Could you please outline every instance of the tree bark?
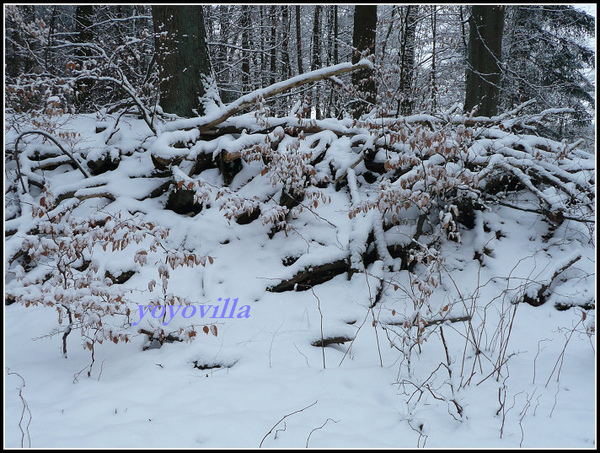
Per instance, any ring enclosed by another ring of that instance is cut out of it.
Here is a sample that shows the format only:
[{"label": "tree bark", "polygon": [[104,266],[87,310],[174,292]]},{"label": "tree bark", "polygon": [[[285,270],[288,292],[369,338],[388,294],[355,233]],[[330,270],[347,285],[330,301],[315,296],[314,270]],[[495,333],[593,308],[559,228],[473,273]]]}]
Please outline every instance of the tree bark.
[{"label": "tree bark", "polygon": [[[329,7],[328,16],[328,38],[327,61],[328,66],[338,64],[338,5],[334,5],[333,7]],[[338,106],[337,87],[332,85],[329,89],[329,98],[327,102],[326,114],[334,118],[338,116],[339,111]]]},{"label": "tree bark", "polygon": [[414,74],[416,39],[416,28],[419,5],[407,5],[404,15],[401,38],[400,61],[400,98],[398,104],[398,110],[399,114],[406,116],[413,113],[414,106],[413,91],[412,87]]},{"label": "tree bark", "polygon": [[330,280],[336,276],[348,271],[349,267],[349,263],[348,259],[340,259],[332,262],[308,267],[296,273],[292,278],[282,281],[276,285],[267,288],[267,291],[274,292],[297,291],[304,291],[310,289],[314,286]]},{"label": "tree bark", "polygon": [[432,8],[431,24],[432,30],[432,45],[431,68],[430,80],[431,98],[431,111],[435,112],[437,108],[437,73],[436,75],[437,67],[437,58],[436,54],[437,34],[437,6],[433,5]]},{"label": "tree bark", "polygon": [[282,70],[281,71],[283,80],[287,80],[291,75],[290,67],[289,44],[290,29],[289,14],[289,6],[284,4],[281,8],[282,16],[281,39],[282,44],[281,45]]},{"label": "tree bark", "polygon": [[155,42],[160,83],[160,104],[164,112],[174,114],[182,117],[203,116],[206,112],[207,103],[219,103],[207,47],[203,12],[201,6],[166,6],[152,5],[152,11],[155,35]]},{"label": "tree bark", "polygon": [[480,6],[472,6],[472,14],[469,20],[470,29],[468,51],[468,64],[466,78],[465,112],[470,110],[479,105],[478,114],[489,117],[496,115],[498,110],[499,88],[501,77],[500,65],[504,22],[505,6]]},{"label": "tree bark", "polygon": [[[352,62],[356,63],[362,58],[362,54],[374,55],[375,51],[375,44],[377,20],[377,6],[356,5],[354,14],[353,45],[355,51],[352,58]],[[362,99],[353,109],[353,115],[356,120],[364,113],[375,105],[376,101],[376,86],[372,69],[368,69],[355,72],[352,75],[352,83],[359,89]]]},{"label": "tree bark", "polygon": [[242,57],[241,68],[242,91],[244,94],[250,92],[252,88],[250,82],[250,60],[247,51],[250,46],[250,7],[247,5],[242,5],[241,28],[242,26],[242,48],[244,53]]},{"label": "tree bark", "polygon": [[295,9],[295,16],[296,34],[297,56],[297,61],[298,75],[303,74],[302,53],[301,27],[300,18],[300,6],[296,4]]},{"label": "tree bark", "polygon": [[267,68],[267,61],[268,61],[265,49],[267,45],[266,33],[267,24],[265,20],[265,10],[266,6],[260,5],[258,6],[259,12],[259,45],[260,53],[258,54],[260,59],[260,76],[261,82],[260,87],[264,87],[268,85]]},{"label": "tree bark", "polygon": [[[84,44],[93,42],[93,33],[91,27],[93,23],[93,6],[89,4],[76,6],[75,21],[75,31],[76,29],[75,40],[77,43]],[[93,81],[88,79],[80,79],[75,86],[75,105],[78,110],[84,111],[89,110],[89,103],[91,90],[93,86]],[[86,47],[82,46],[75,49],[75,60],[79,70],[84,70],[87,61],[91,55],[91,51]]]},{"label": "tree bark", "polygon": [[[314,71],[318,69],[322,66],[321,53],[321,38],[322,32],[321,21],[322,5],[315,5],[312,41],[311,70]],[[315,87],[313,91],[313,102],[315,110],[316,119],[322,119],[322,115],[320,105],[320,91],[318,87]]]},{"label": "tree bark", "polygon": [[270,33],[269,49],[270,55],[270,73],[269,84],[272,85],[276,82],[275,78],[277,71],[277,47],[276,42],[279,18],[278,9],[277,5],[271,5],[269,13]]}]

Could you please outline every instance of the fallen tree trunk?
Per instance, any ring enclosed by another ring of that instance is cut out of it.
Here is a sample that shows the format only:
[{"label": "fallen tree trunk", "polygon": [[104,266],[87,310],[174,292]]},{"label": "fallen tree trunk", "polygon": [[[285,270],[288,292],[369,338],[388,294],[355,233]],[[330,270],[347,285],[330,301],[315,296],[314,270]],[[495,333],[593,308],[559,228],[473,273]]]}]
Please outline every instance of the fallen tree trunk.
[{"label": "fallen tree trunk", "polygon": [[67,155],[70,159],[83,175],[85,178],[89,178],[90,176],[83,168],[79,162],[75,158],[72,153],[65,149],[53,136],[46,132],[35,130],[30,131],[26,131],[20,134],[16,141],[15,140],[14,156],[17,166],[17,174],[20,180],[22,188],[24,193],[28,193],[28,191],[23,180],[22,175],[21,168],[19,160],[19,152],[18,145],[21,139],[25,136],[34,134],[41,135],[46,138],[53,142],[60,150],[63,154]]},{"label": "fallen tree trunk", "polygon": [[309,267],[299,272],[290,279],[284,280],[274,286],[267,288],[268,291],[273,292],[298,291],[302,291],[310,289],[314,286],[330,280],[336,276],[349,271],[349,264],[348,259],[341,259],[328,263]]},{"label": "fallen tree trunk", "polygon": [[[429,327],[446,323],[466,322],[471,320],[471,315],[464,315],[466,316],[451,317],[440,319],[424,320],[424,327]],[[384,324],[388,326],[393,326],[410,327],[415,326],[414,321],[406,320],[400,321],[388,322]]]},{"label": "fallen tree trunk", "polygon": [[552,285],[555,281],[557,277],[582,258],[581,254],[578,253],[573,256],[566,259],[561,263],[558,264],[551,276],[536,284],[525,293],[523,297],[523,301],[535,307],[544,304],[547,300],[551,293],[549,290]]},{"label": "fallen tree trunk", "polygon": [[178,120],[167,124],[162,131],[170,131],[194,128],[198,128],[202,131],[209,130],[222,123],[232,116],[255,104],[262,99],[266,99],[299,86],[361,69],[367,69],[372,68],[372,63],[368,60],[364,59],[355,64],[344,63],[306,73],[252,92],[239,98],[213,114],[197,118]]},{"label": "fallen tree trunk", "polygon": [[334,337],[329,337],[321,339],[319,339],[311,343],[312,346],[319,347],[326,347],[332,344],[343,344],[349,341],[353,341],[353,338],[350,338],[346,336],[336,336]]}]

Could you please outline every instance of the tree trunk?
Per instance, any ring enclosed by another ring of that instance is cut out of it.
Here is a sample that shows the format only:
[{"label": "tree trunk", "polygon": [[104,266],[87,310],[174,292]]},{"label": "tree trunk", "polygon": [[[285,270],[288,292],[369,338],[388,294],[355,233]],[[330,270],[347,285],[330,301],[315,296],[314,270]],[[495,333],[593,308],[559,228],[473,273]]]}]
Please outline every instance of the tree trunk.
[{"label": "tree trunk", "polygon": [[250,82],[250,59],[247,51],[250,46],[250,7],[247,5],[242,5],[242,15],[241,19],[242,33],[242,52],[243,52],[241,66],[242,93],[246,94],[252,90]]},{"label": "tree trunk", "polygon": [[[75,42],[81,44],[91,43],[93,40],[93,33],[91,27],[93,24],[93,6],[89,4],[84,5],[79,5],[76,7],[75,24]],[[75,104],[78,110],[83,111],[87,111],[90,107],[89,103],[91,90],[93,85],[92,81],[88,79],[81,79],[76,83],[75,92]],[[76,64],[79,70],[84,70],[86,63],[92,54],[89,49],[82,46],[75,49],[75,57]]]},{"label": "tree trunk", "polygon": [[260,59],[260,75],[261,83],[260,88],[264,87],[268,85],[267,68],[266,43],[266,31],[267,25],[265,19],[265,6],[259,4],[259,28],[258,26],[260,41],[259,39]]},{"label": "tree trunk", "polygon": [[300,6],[296,4],[295,9],[295,17],[296,33],[297,55],[297,59],[298,75],[303,74],[302,53],[301,27],[300,18]]},{"label": "tree trunk", "polygon": [[[531,43],[527,36],[530,29],[528,22],[528,15],[535,23],[539,20],[535,15],[536,11],[520,5],[512,5],[506,8],[505,21],[506,32],[504,38],[505,54],[512,70],[521,76],[519,77],[510,77],[509,80],[505,80],[503,84],[507,89],[504,93],[503,103],[509,108],[513,106],[521,103],[525,100],[533,97],[531,92],[525,81],[537,84],[540,80],[530,79],[531,71],[528,75],[527,67],[530,60]],[[540,75],[544,73],[539,72]]]},{"label": "tree trunk", "polygon": [[[375,44],[377,20],[377,6],[373,6],[355,5],[353,36],[353,47],[357,50],[353,53],[352,62],[356,63],[363,57],[363,53],[370,55],[374,55],[375,51]],[[352,74],[352,82],[358,89],[361,94],[361,102],[353,108],[353,117],[357,119],[364,113],[374,107],[376,100],[376,85],[372,70],[361,70]]]},{"label": "tree trunk", "polygon": [[400,55],[400,98],[398,104],[398,108],[399,114],[406,116],[413,113],[414,105],[414,99],[412,86],[414,74],[416,39],[416,30],[417,18],[419,7],[418,5],[408,5],[405,11],[402,29]]},{"label": "tree trunk", "polygon": [[52,11],[49,26],[48,34],[48,38],[44,55],[44,67],[45,71],[52,73],[54,72],[55,68],[54,62],[52,58],[53,53],[52,48],[54,44],[53,36],[56,28],[57,16],[58,16],[57,7],[55,6]]},{"label": "tree trunk", "polygon": [[[229,50],[229,38],[231,34],[231,22],[230,18],[233,13],[233,7],[229,5],[219,5],[217,19],[218,35],[216,35],[214,41],[219,42],[220,45],[216,46],[214,57],[212,61],[213,68],[216,73],[222,74],[222,80],[232,81],[232,77]],[[225,102],[231,101],[231,93],[227,91],[223,91],[221,94],[221,99]]]},{"label": "tree trunk", "polygon": [[[312,43],[311,70],[314,71],[318,69],[322,66],[321,53],[321,37],[322,33],[321,20],[322,5],[315,5],[314,20],[313,26]],[[313,89],[313,103],[315,107],[315,111],[316,119],[322,119],[322,115],[320,105],[319,87],[318,86]]]},{"label": "tree trunk", "polygon": [[339,35],[338,12],[338,5],[334,5],[334,39],[333,60],[333,64],[338,64],[339,62]]},{"label": "tree trunk", "polygon": [[[11,16],[5,18],[5,49],[6,74],[11,77],[16,77],[22,74],[29,74],[34,65],[34,62],[25,50],[27,47],[25,43],[25,39],[22,28],[24,24],[19,24],[14,22]],[[21,5],[16,7],[21,13],[26,23],[31,23],[35,21],[35,7],[32,5]],[[35,46],[32,41],[28,46]]]},{"label": "tree trunk", "polygon": [[[338,45],[337,41],[338,37],[338,6],[334,5],[332,8],[330,5],[328,12],[328,20],[327,24],[328,32],[327,59],[327,65],[333,65],[338,64]],[[329,116],[334,118],[338,116],[338,106],[337,87],[332,84],[329,88],[329,95],[327,103],[326,114]]]},{"label": "tree trunk", "polygon": [[360,62],[356,64],[342,63],[335,66],[296,76],[286,81],[280,82],[272,86],[257,90],[242,97],[231,103],[219,110],[218,114],[208,117],[187,119],[176,121],[169,123],[163,127],[163,131],[171,131],[190,128],[198,128],[204,133],[209,131],[222,123],[232,116],[251,106],[255,106],[258,99],[267,99],[295,88],[309,83],[313,83],[353,71],[366,69],[373,66],[368,62]]},{"label": "tree trunk", "polygon": [[281,6],[282,10],[282,16],[281,39],[282,44],[281,47],[282,69],[281,73],[282,77],[282,80],[287,80],[291,75],[290,67],[289,44],[290,29],[289,14],[289,7],[290,6],[286,5]]},{"label": "tree trunk", "polygon": [[203,13],[201,6],[166,6],[152,5],[152,11],[155,35],[156,59],[159,70],[160,104],[164,112],[177,115],[182,117],[203,116],[209,103],[220,103],[216,89],[207,47]]},{"label": "tree trunk", "polygon": [[320,68],[322,64],[321,57],[321,15],[322,5],[315,5],[314,19],[313,28],[312,41],[311,70],[313,71]]},{"label": "tree trunk", "polygon": [[270,75],[269,84],[272,85],[275,83],[275,78],[277,71],[277,47],[276,43],[278,26],[279,26],[278,7],[275,5],[271,5],[269,14],[270,36],[269,48],[270,56]]},{"label": "tree trunk", "polygon": [[497,111],[501,76],[500,66],[505,6],[480,6],[472,6],[472,14],[469,20],[470,27],[468,51],[468,63],[466,79],[465,111],[469,111],[479,105],[478,114],[489,117],[496,115]]},{"label": "tree trunk", "polygon": [[437,108],[437,73],[436,75],[437,67],[436,45],[437,43],[437,6],[433,5],[432,8],[431,24],[432,30],[432,45],[431,68],[430,80],[431,98],[431,111],[434,112]]},{"label": "tree trunk", "polygon": [[385,37],[382,41],[380,52],[380,62],[384,62],[386,55],[386,51],[390,38],[392,32],[396,23],[394,17],[398,9],[398,5],[393,5],[390,16],[388,28]]}]

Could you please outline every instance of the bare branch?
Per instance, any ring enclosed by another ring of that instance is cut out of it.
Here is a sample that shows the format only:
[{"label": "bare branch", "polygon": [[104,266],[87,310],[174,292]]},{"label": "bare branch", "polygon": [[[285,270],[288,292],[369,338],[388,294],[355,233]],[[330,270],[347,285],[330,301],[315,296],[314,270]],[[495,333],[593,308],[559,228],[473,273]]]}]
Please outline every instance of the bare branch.
[{"label": "bare branch", "polygon": [[315,401],[315,402],[299,410],[294,411],[284,416],[270,429],[268,433],[264,436],[259,445],[259,448],[261,448],[264,441],[273,431],[278,425],[288,417],[297,413],[299,413],[317,404],[318,400]]}]

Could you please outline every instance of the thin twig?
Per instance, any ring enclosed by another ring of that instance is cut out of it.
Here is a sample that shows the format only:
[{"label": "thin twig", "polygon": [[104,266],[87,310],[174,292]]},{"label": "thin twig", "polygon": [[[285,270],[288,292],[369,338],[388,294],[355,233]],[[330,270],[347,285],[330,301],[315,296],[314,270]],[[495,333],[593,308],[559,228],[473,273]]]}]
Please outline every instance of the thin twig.
[{"label": "thin twig", "polygon": [[325,350],[324,334],[323,329],[323,316],[321,308],[321,303],[319,298],[314,291],[313,287],[311,287],[311,291],[317,300],[318,302],[318,308],[320,316],[320,327],[321,341],[322,357],[323,365],[323,369],[326,369]]},{"label": "thin twig", "polygon": [[315,402],[301,409],[292,412],[284,416],[270,429],[268,433],[264,436],[259,445],[259,448],[261,448],[264,441],[273,431],[278,425],[288,417],[295,414],[303,411],[317,404],[318,400],[315,401]]},{"label": "thin twig", "polygon": [[309,441],[311,436],[314,431],[322,429],[327,423],[329,421],[331,421],[335,423],[338,423],[339,420],[337,421],[330,418],[327,418],[327,419],[322,425],[318,427],[313,429],[309,434],[306,441],[306,446],[304,447],[308,448],[309,446]]},{"label": "thin twig", "polygon": [[[574,327],[571,331],[559,356],[547,381],[544,387],[547,387],[558,366],[557,381],[559,381],[561,369],[562,369],[562,364],[564,360],[564,356],[568,345],[579,324],[583,322],[582,318]],[[560,362],[560,367],[559,365]]]},{"label": "thin twig", "polygon": [[[24,448],[25,446],[25,436],[27,436],[28,444],[28,448],[31,448],[31,439],[29,429],[32,419],[32,415],[27,402],[23,396],[23,389],[26,384],[24,378],[18,373],[10,371],[10,368],[7,368],[7,375],[15,375],[19,377],[22,381],[22,385],[18,388],[19,394],[19,398],[22,400],[23,408],[19,422],[19,428],[22,434],[21,447]],[[26,411],[29,415],[29,419],[24,430],[22,426],[25,414]]]}]

